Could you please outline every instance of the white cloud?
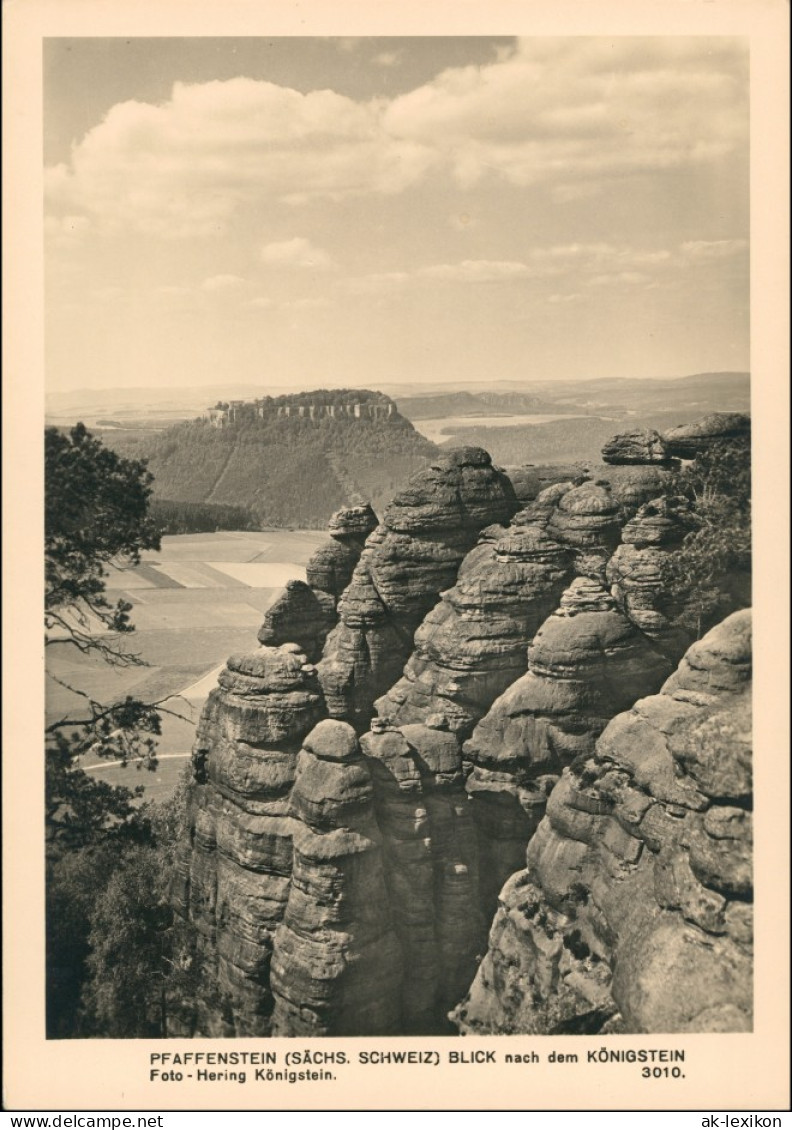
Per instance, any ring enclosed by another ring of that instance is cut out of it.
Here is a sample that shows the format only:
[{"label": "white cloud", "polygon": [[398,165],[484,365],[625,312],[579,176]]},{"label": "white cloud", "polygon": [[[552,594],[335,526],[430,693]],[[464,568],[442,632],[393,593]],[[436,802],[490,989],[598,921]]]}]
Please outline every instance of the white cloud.
[{"label": "white cloud", "polygon": [[365,191],[397,193],[420,178],[435,157],[424,144],[391,136],[381,128],[383,105],[378,101],[360,103],[326,89],[304,93],[262,81],[237,78],[196,84],[175,83],[169,100],[158,105],[130,101],[117,104],[73,149],[70,162],[46,170],[47,197],[61,208],[82,209],[98,217],[105,228],[134,227],[169,238],[222,233],[231,215],[244,202],[265,197],[294,202],[319,198],[338,198]]},{"label": "white cloud", "polygon": [[443,280],[475,283],[512,280],[526,277],[532,274],[530,267],[522,261],[465,260],[456,264],[443,264],[425,267],[418,272],[422,277]]},{"label": "white cloud", "polygon": [[637,284],[652,279],[644,270],[651,268],[664,268],[672,263],[671,253],[664,249],[654,250],[612,245],[604,242],[592,243],[573,243],[532,249],[526,261],[465,260],[459,263],[434,265],[419,268],[415,275],[423,278],[474,283],[519,280],[528,278],[546,279],[568,275],[585,279],[590,286],[616,282]]},{"label": "white cloud", "polygon": [[289,240],[273,242],[264,245],[260,251],[260,258],[265,264],[296,268],[329,269],[333,264],[332,259],[327,252],[311,243],[307,238],[295,237]]},{"label": "white cloud", "polygon": [[645,274],[640,272],[628,271],[621,272],[606,273],[593,276],[587,280],[587,284],[591,286],[601,286],[624,285],[633,286],[652,282],[651,276]]},{"label": "white cloud", "polygon": [[[169,98],[158,105],[134,101],[116,104],[73,148],[69,161],[46,170],[47,194],[56,211],[88,220],[104,231],[140,230],[167,238],[222,234],[234,213],[247,203],[268,200],[294,204],[316,200],[336,200],[362,193],[395,194],[422,182],[429,172],[446,169],[465,187],[487,179],[518,185],[544,184],[560,200],[576,199],[633,175],[693,166],[722,158],[745,146],[747,134],[747,54],[742,40],[696,37],[630,39],[538,37],[499,54],[488,65],[451,68],[408,94],[359,102],[330,90],[300,91],[245,77],[201,83],[175,83]],[[336,41],[340,50],[357,50],[361,40]],[[399,60],[387,50],[378,56],[381,67]]]},{"label": "white cloud", "polygon": [[402,59],[403,51],[385,51],[374,56],[374,63],[382,67],[391,68],[399,65]]},{"label": "white cloud", "polygon": [[382,272],[343,280],[344,287],[356,293],[383,293],[401,290],[411,284],[424,286],[434,283],[488,284],[532,281],[554,285],[558,291],[546,297],[553,304],[580,299],[579,288],[640,287],[644,289],[667,288],[676,284],[693,263],[706,264],[740,252],[747,246],[746,241],[737,239],[719,241],[689,241],[674,252],[664,248],[646,248],[600,242],[559,244],[533,248],[524,260],[463,260],[459,262],[424,265],[411,271]]},{"label": "white cloud", "polygon": [[255,309],[267,309],[273,307],[274,303],[272,298],[265,296],[257,296],[252,298],[244,303],[245,307]]},{"label": "white cloud", "polygon": [[574,243],[562,245],[555,245],[545,248],[536,248],[532,250],[531,256],[535,261],[544,262],[571,260],[611,258],[621,252],[613,245],[603,242],[597,243]]},{"label": "white cloud", "polygon": [[579,176],[590,182],[637,172],[650,172],[703,162],[726,155],[744,142],[747,134],[747,53],[739,40],[697,38],[608,39],[575,37],[563,39],[538,38],[521,41],[516,52],[504,54],[493,65],[449,69],[427,84],[392,101],[383,120],[389,133],[443,150],[461,184],[473,184],[486,177],[499,177],[518,185],[559,181],[568,200],[580,194],[569,177]]},{"label": "white cloud", "polygon": [[534,249],[531,254],[531,261],[537,274],[545,276],[561,275],[571,273],[586,278],[587,285],[604,285],[616,282],[632,284],[651,281],[651,276],[645,273],[649,269],[661,270],[672,265],[673,257],[667,249],[645,249],[628,246],[618,246],[603,242],[591,243],[575,243]]},{"label": "white cloud", "polygon": [[689,241],[682,244],[681,249],[684,255],[695,261],[705,261],[718,260],[738,255],[746,251],[748,247],[748,241],[744,239],[728,239],[715,241]]},{"label": "white cloud", "polygon": [[65,249],[73,249],[81,243],[91,227],[91,222],[86,216],[76,215],[53,216],[45,216],[44,225],[45,236],[54,246]]},{"label": "white cloud", "polygon": [[232,274],[221,274],[204,279],[201,285],[201,289],[208,292],[218,292],[231,290],[236,288],[243,284],[244,280],[239,276]]}]

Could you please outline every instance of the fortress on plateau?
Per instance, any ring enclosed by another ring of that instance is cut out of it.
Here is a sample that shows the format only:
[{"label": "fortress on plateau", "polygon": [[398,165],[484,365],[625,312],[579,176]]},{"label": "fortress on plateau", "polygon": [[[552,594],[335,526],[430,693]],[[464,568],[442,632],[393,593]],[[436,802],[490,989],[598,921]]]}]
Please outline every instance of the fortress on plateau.
[{"label": "fortress on plateau", "polygon": [[324,418],[383,419],[393,416],[397,411],[395,403],[383,394],[364,390],[329,390],[314,392],[261,397],[250,401],[238,400],[219,402],[206,410],[200,418],[218,428],[255,418],[295,418],[318,419]]}]

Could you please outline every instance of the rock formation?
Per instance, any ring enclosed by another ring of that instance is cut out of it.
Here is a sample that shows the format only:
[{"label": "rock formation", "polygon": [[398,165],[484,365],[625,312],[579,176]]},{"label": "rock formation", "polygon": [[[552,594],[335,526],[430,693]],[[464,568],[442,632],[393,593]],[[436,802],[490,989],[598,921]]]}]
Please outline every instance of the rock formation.
[{"label": "rock formation", "polygon": [[514,488],[519,505],[523,507],[534,500],[539,493],[549,486],[561,482],[571,482],[586,472],[585,464],[527,464],[519,467],[507,467],[506,472]]},{"label": "rock formation", "polygon": [[549,538],[539,525],[489,526],[482,532],[479,543],[463,560],[455,585],[447,591],[416,631],[413,651],[401,679],[375,704],[379,714],[396,725],[424,721],[431,714],[443,714],[452,730],[464,739],[497,696],[526,669],[526,648],[539,626],[554,607],[571,573],[571,551]]},{"label": "rock formation", "polygon": [[602,447],[602,459],[607,464],[624,465],[643,464],[663,464],[669,462],[671,458],[659,433],[650,428],[616,435]]},{"label": "rock formation", "polygon": [[289,891],[295,824],[291,817],[290,795],[302,738],[322,717],[325,711],[314,669],[293,644],[230,658],[204,710],[194,746],[189,841],[176,869],[174,904],[195,926],[209,955],[216,956],[219,990],[233,1002],[233,1028],[252,1035],[269,1033],[273,1001],[268,980],[273,933],[284,912]]},{"label": "rock formation", "polygon": [[[377,520],[369,507],[346,507],[330,520],[331,539],[309,561],[306,583],[291,581],[263,618],[258,652],[230,658],[201,718],[193,758],[189,837],[175,867],[174,902],[200,935],[199,955],[220,991],[199,1008],[200,1035],[383,1035],[448,1033],[449,1012],[461,1032],[732,1031],[750,1026],[750,620],[738,613],[691,648],[666,585],[667,565],[691,526],[690,506],[665,492],[674,463],[624,463],[520,489],[521,511],[513,486],[480,449],[453,449],[411,481]],[[653,458],[670,446],[628,435],[612,445],[616,458]]]},{"label": "rock formation", "polygon": [[621,611],[601,581],[579,576],[563,594],[558,608],[542,625],[528,650],[528,672],[499,697],[465,744],[465,755],[474,766],[467,782],[478,827],[484,913],[494,912],[498,891],[509,874],[521,866],[527,844],[544,813],[547,796],[564,767],[580,756],[588,755],[608,721],[642,695],[658,688],[673,666]]},{"label": "rock formation", "polygon": [[669,596],[666,568],[670,556],[692,528],[691,509],[684,499],[668,499],[660,498],[643,505],[622,530],[622,542],[606,566],[606,577],[618,606],[643,633],[658,644],[674,661],[690,642],[690,636],[674,622],[681,609]]},{"label": "rock formation", "polygon": [[659,694],[643,699],[611,721],[591,754],[581,754],[562,774],[548,801],[546,814],[528,848],[527,868],[513,875],[504,887],[490,937],[490,947],[466,1000],[457,1008],[454,1018],[461,1032],[698,1032],[750,1030],[752,1022],[752,913],[750,708],[751,652],[750,612],[734,613],[691,648]]},{"label": "rock formation", "polygon": [[576,485],[580,485],[587,481],[586,475],[582,472],[575,480],[565,480],[545,486],[530,503],[515,514],[512,520],[512,525],[529,525],[533,524],[545,528],[563,496]]},{"label": "rock formation", "polygon": [[[562,486],[564,491],[571,485],[580,485],[586,481],[597,481],[608,484],[615,500],[621,508],[625,518],[630,518],[642,504],[656,498],[669,488],[673,474],[680,466],[679,460],[670,458],[662,462],[612,464],[606,462],[558,466],[554,475],[549,472],[554,469],[531,466],[508,470],[526,521],[548,516],[552,507],[548,508],[550,501],[556,502],[561,495],[549,489]],[[512,524],[520,520],[516,515]]]},{"label": "rock formation", "polygon": [[374,700],[396,682],[410,653],[414,632],[439,595],[454,583],[460,562],[476,541],[479,530],[490,523],[507,521],[517,506],[513,489],[506,475],[493,467],[488,453],[476,448],[455,448],[425,470],[416,474],[386,509],[381,525],[369,536],[350,583],[338,604],[339,623],[328,638],[318,671],[330,714],[366,729]]},{"label": "rock formation", "polygon": [[402,955],[392,924],[377,823],[374,814],[372,781],[353,728],[341,721],[324,720],[306,737],[298,760],[290,807],[296,822],[293,869],[284,916],[274,935],[271,980],[274,997],[273,1034],[278,1036],[389,1035],[401,1030]]},{"label": "rock formation", "polygon": [[675,460],[668,463],[639,465],[621,465],[591,464],[588,469],[588,474],[591,479],[607,482],[615,499],[619,504],[626,519],[634,515],[641,505],[658,497],[670,489],[672,479],[679,462]]},{"label": "rock formation", "polygon": [[286,643],[295,643],[313,663],[319,659],[328,633],[336,622],[334,603],[329,595],[299,580],[290,580],[286,584],[283,591],[265,612],[258,639],[261,644],[276,647]]},{"label": "rock formation", "polygon": [[334,609],[344,590],[350,582],[367,537],[378,525],[377,517],[369,504],[341,508],[332,515],[328,523],[330,537],[326,543],[318,548],[309,560],[306,567],[307,582],[316,593],[324,593],[332,598]]},{"label": "rock formation", "polygon": [[403,1030],[412,1033],[443,1032],[446,1028],[445,1014],[470,983],[487,936],[478,901],[478,865],[476,837],[464,784],[461,750],[455,735],[442,730],[442,719],[429,718],[429,725],[409,724],[394,730],[381,723],[361,740],[374,778],[377,817],[383,836],[387,884],[406,969],[403,997]]},{"label": "rock formation", "polygon": [[296,643],[312,662],[320,658],[328,634],[336,625],[338,618],[336,610],[339,598],[350,582],[367,537],[377,527],[377,517],[369,504],[341,508],[332,515],[328,524],[329,540],[315,550],[306,567],[307,583],[297,580],[287,582],[283,591],[266,611],[258,636],[260,643],[276,647],[289,642]]},{"label": "rock formation", "polygon": [[751,425],[750,416],[740,413],[712,413],[692,423],[680,425],[663,433],[662,439],[670,455],[689,460],[710,449],[717,444],[735,440],[750,441]]},{"label": "rock formation", "polygon": [[[623,513],[607,482],[587,481],[564,492],[559,498],[547,521],[546,530],[551,537],[573,550],[578,571],[596,576],[603,575],[605,565],[618,544],[623,520]],[[561,491],[565,485],[560,483],[556,489]]]}]

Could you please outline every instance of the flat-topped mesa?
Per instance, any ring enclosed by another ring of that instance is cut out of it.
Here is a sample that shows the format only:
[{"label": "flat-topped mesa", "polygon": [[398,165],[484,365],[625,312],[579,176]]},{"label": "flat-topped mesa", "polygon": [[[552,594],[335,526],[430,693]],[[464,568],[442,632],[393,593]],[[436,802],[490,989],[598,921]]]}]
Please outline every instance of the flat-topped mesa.
[{"label": "flat-topped mesa", "polygon": [[741,413],[713,413],[691,423],[681,425],[663,432],[662,438],[667,450],[671,455],[688,460],[693,459],[697,456],[725,443],[737,441],[749,442],[751,435],[751,420],[749,415]]},{"label": "flat-topped mesa", "polygon": [[498,698],[463,747],[473,767],[467,783],[479,832],[479,842],[482,903],[486,917],[494,912],[498,891],[510,874],[521,867],[527,845],[543,815],[548,792],[563,769],[577,757],[592,753],[597,738],[611,718],[643,695],[657,690],[674,665],[627,619],[601,581],[578,576],[562,595],[557,610],[541,626],[528,650],[528,671]]},{"label": "flat-topped mesa", "polygon": [[550,796],[545,817],[527,849],[527,869],[514,875],[503,888],[487,954],[466,999],[455,1012],[456,1023],[463,1033],[731,1032],[752,1030],[751,669],[751,620],[749,610],[731,615],[692,647],[660,691],[613,719],[600,738],[592,756],[583,756],[566,769]]},{"label": "flat-topped mesa", "polygon": [[275,1036],[353,1036],[397,1034],[401,1023],[402,956],[390,914],[378,828],[374,814],[371,776],[352,727],[340,721],[324,720],[303,740],[290,802],[295,821],[293,872],[284,917],[275,934],[271,978],[275,1002],[272,1031]]},{"label": "flat-topped mesa", "polygon": [[682,609],[679,597],[669,593],[668,566],[672,555],[693,527],[694,518],[689,504],[683,498],[659,498],[643,505],[622,530],[622,542],[606,567],[606,578],[617,604],[636,625],[675,660],[691,642],[692,637],[688,630],[679,625],[678,617]]},{"label": "flat-topped mesa", "polygon": [[273,933],[285,910],[291,870],[294,823],[290,814],[290,796],[301,740],[325,712],[314,669],[293,643],[280,648],[263,648],[249,655],[231,656],[204,708],[194,747],[189,829],[176,871],[173,902],[182,915],[191,920],[204,940],[204,958],[216,968],[220,991],[229,1001],[233,1019],[225,1023],[209,1009],[199,1024],[209,1035],[268,1035],[273,1002],[269,986],[269,969]]},{"label": "flat-topped mesa", "polygon": [[367,728],[375,700],[397,680],[412,649],[413,634],[442,591],[454,584],[461,560],[476,542],[479,530],[493,522],[506,522],[518,506],[513,488],[505,474],[492,466],[490,455],[478,448],[457,448],[445,454],[431,466],[415,474],[385,510],[382,522],[367,540],[350,582],[338,604],[339,622],[327,640],[318,670],[330,714],[353,722],[361,729]]},{"label": "flat-topped mesa", "polygon": [[260,397],[250,401],[236,400],[225,402],[220,401],[205,411],[201,418],[216,427],[221,428],[251,419],[272,417],[279,419],[297,418],[310,420],[351,418],[356,419],[387,419],[398,415],[396,404],[382,392],[360,389],[323,390]]},{"label": "flat-topped mesa", "polygon": [[478,865],[476,837],[464,784],[461,750],[457,738],[445,729],[445,720],[437,714],[421,724],[390,728],[378,719],[373,730],[360,739],[374,780],[377,819],[382,832],[387,884],[406,972],[403,989],[403,1031],[411,1035],[447,1032],[446,1012],[462,997],[475,972],[476,962],[486,940],[486,929],[478,904]]},{"label": "flat-topped mesa", "polygon": [[653,429],[642,429],[614,435],[602,448],[602,457],[605,464],[626,465],[667,464],[672,466],[674,462],[661,435]]},{"label": "flat-topped mesa", "polygon": [[464,740],[498,695],[526,670],[526,649],[540,624],[556,605],[572,571],[572,551],[549,538],[538,524],[506,527],[495,525],[483,530],[479,543],[463,560],[455,585],[446,592],[416,631],[413,652],[404,669],[403,677],[375,704],[378,713],[395,725],[425,721],[430,714],[442,713],[457,736]]}]

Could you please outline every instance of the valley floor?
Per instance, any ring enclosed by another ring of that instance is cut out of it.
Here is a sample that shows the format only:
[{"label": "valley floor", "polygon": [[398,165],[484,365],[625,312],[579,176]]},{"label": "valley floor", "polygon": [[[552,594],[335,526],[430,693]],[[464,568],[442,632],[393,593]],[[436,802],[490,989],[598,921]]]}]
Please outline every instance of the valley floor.
[{"label": "valley floor", "polygon": [[262,616],[288,579],[305,579],[305,564],[317,546],[328,538],[323,530],[276,530],[164,536],[161,551],[144,553],[140,565],[132,569],[112,569],[107,582],[108,598],[128,600],[132,605],[131,619],[137,631],[129,639],[130,648],[148,664],[116,670],[101,661],[87,659],[65,644],[48,647],[46,705],[47,723],[66,716],[79,717],[83,700],[66,686],[78,687],[102,702],[110,702],[131,694],[147,701],[169,699],[164,705],[175,714],[163,716],[163,734],[159,743],[160,763],[155,774],[89,760],[85,765],[111,784],[145,785],[147,800],[162,797],[172,790],[188,757],[201,709],[228,655],[255,649]]}]

